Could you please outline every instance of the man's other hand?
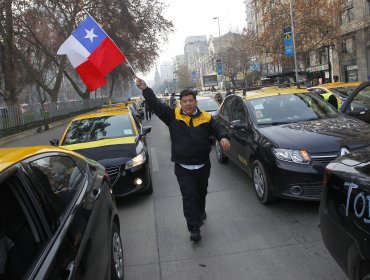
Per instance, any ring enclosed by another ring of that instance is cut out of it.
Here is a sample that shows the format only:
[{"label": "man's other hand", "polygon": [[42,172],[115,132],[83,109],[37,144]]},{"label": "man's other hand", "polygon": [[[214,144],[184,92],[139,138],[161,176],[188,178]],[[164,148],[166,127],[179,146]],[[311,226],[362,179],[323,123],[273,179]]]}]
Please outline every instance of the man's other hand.
[{"label": "man's other hand", "polygon": [[139,89],[144,90],[148,87],[147,86],[144,80],[137,78],[136,80],[136,84]]},{"label": "man's other hand", "polygon": [[228,151],[230,148],[230,141],[226,138],[222,138],[220,141],[220,143],[224,151]]}]

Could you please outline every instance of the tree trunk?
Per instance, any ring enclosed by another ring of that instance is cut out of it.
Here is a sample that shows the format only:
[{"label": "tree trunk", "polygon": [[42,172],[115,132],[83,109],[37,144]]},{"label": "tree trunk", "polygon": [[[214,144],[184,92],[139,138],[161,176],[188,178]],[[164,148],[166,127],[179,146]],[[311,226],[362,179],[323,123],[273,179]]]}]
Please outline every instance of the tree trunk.
[{"label": "tree trunk", "polygon": [[4,41],[4,82],[5,88],[4,95],[4,99],[7,105],[14,106],[18,105],[18,93],[16,83],[15,55],[14,37],[13,24],[13,17],[11,8],[12,6],[12,0],[5,0],[5,34],[4,31],[2,33]]}]

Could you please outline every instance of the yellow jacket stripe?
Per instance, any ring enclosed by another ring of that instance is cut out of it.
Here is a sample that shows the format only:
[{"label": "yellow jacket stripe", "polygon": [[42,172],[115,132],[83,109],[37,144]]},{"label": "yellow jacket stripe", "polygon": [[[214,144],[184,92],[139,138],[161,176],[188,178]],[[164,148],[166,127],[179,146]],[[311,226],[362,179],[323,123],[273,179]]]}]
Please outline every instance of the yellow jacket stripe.
[{"label": "yellow jacket stripe", "polygon": [[[199,116],[195,117],[192,119],[193,123],[193,126],[196,127],[202,124],[210,122],[212,117],[211,114],[205,111],[201,111],[201,113]],[[190,127],[190,121],[191,117],[184,114],[181,114],[180,109],[181,108],[176,108],[175,111],[175,116],[176,120],[183,121],[186,125]]]}]

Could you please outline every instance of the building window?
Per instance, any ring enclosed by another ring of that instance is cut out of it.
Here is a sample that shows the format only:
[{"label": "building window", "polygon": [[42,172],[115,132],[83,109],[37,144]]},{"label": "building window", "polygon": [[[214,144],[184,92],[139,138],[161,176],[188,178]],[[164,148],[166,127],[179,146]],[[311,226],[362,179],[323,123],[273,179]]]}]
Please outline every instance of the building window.
[{"label": "building window", "polygon": [[342,25],[350,22],[354,20],[355,19],[354,8],[355,7],[350,7],[348,8],[342,12],[341,17],[341,23]]},{"label": "building window", "polygon": [[354,38],[352,37],[348,37],[350,38],[345,38],[343,41],[342,47],[343,51],[343,53],[354,53]]},{"label": "building window", "polygon": [[350,22],[354,20],[355,18],[354,13],[354,9],[353,7],[347,10],[348,18],[348,22]]}]

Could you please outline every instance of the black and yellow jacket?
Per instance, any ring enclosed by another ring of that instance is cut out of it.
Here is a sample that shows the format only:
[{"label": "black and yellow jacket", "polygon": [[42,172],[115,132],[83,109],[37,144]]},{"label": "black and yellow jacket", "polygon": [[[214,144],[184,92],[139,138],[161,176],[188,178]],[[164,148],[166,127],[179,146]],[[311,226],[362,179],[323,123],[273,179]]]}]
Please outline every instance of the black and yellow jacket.
[{"label": "black and yellow jacket", "polygon": [[211,143],[210,138],[212,135],[219,140],[222,138],[229,138],[225,129],[217,122],[213,118],[208,112],[197,110],[196,114],[190,116],[183,114],[179,108],[173,109],[166,105],[160,102],[150,88],[146,88],[143,92],[144,97],[152,111],[169,127],[169,129],[171,140],[171,161],[182,164],[203,164],[209,162],[209,155],[211,148]]}]

